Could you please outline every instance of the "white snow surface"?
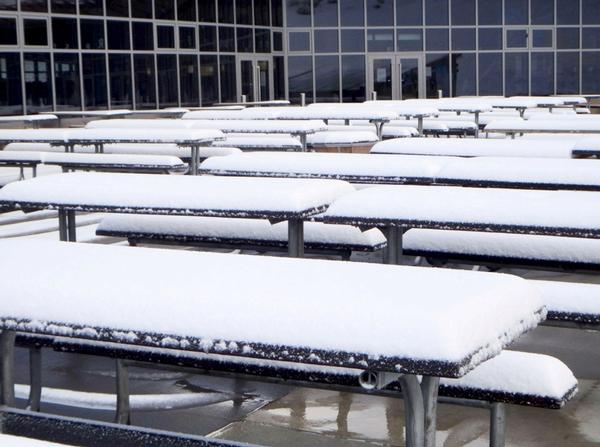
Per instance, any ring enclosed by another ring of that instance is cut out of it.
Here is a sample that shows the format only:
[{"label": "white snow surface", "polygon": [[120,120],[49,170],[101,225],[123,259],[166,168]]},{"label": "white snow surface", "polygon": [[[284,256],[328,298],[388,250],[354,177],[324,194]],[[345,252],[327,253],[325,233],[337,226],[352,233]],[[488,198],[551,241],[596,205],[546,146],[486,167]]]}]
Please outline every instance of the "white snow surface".
[{"label": "white snow surface", "polygon": [[48,164],[68,165],[73,164],[108,165],[154,166],[162,166],[173,167],[180,166],[184,164],[181,159],[173,156],[154,155],[112,154],[93,154],[71,153],[47,153],[43,155],[43,163]]},{"label": "white snow surface", "polygon": [[587,137],[578,140],[573,146],[572,150],[589,150],[596,151],[600,150],[600,137]]},{"label": "white snow surface", "polygon": [[[20,168],[16,167],[0,167],[0,188],[10,183],[15,182],[21,180]],[[38,165],[37,172],[37,176],[43,176],[45,175],[61,173],[62,171],[60,167],[50,166]],[[24,177],[28,179],[32,177],[32,169],[24,168]]]},{"label": "white snow surface", "polygon": [[596,231],[600,230],[600,192],[572,191],[548,191],[492,188],[467,188],[459,187],[402,185],[404,186],[377,186],[360,190],[339,198],[325,212],[324,216],[358,220],[364,219],[375,222],[385,220],[425,222],[429,225],[448,224],[464,224],[482,226],[491,225],[522,226],[543,229],[561,228],[573,230]]},{"label": "white snow surface", "polygon": [[509,132],[513,131],[522,132],[527,132],[574,133],[580,132],[593,133],[600,133],[600,119],[598,122],[589,120],[581,120],[574,118],[566,118],[559,120],[552,119],[548,120],[539,119],[533,120],[504,120],[492,121],[485,126],[485,131],[494,132]]},{"label": "white snow surface", "polygon": [[271,150],[276,149],[286,150],[288,149],[301,150],[302,146],[299,140],[291,136],[273,135],[234,135],[228,134],[224,141],[216,141],[211,145],[214,147],[227,147],[232,146],[242,149],[254,149],[258,148]]},{"label": "white snow surface", "polygon": [[[314,260],[190,252],[169,250],[36,241],[0,241],[0,284],[4,292],[0,301],[0,317],[33,320],[36,327],[46,322],[147,333],[199,338],[208,346],[220,346],[219,340],[237,342],[223,347],[224,352],[243,350],[253,357],[243,343],[260,343],[382,356],[395,356],[415,359],[460,362],[472,356],[468,364],[461,368],[462,375],[481,362],[500,353],[502,347],[536,325],[545,314],[539,292],[525,280],[511,275],[489,273],[323,260]],[[189,281],[171,281],[172,276],[190,278],[202,274],[202,288]],[[36,271],[36,282],[29,281],[31,271]],[[376,300],[377,306],[364,306]]]},{"label": "white snow surface", "polygon": [[600,240],[568,237],[559,237],[540,235],[463,231],[453,231],[415,228],[406,232],[403,238],[403,245],[404,249],[444,252],[473,255],[507,257],[511,257],[528,260],[548,260],[572,262],[593,263],[600,264]]},{"label": "white snow surface", "polygon": [[373,131],[363,131],[357,130],[353,131],[337,130],[327,130],[325,131],[320,131],[307,136],[307,141],[308,145],[343,145],[366,144],[378,142],[377,134]]},{"label": "white snow surface", "polygon": [[68,444],[61,444],[38,440],[31,438],[22,437],[3,434],[0,434],[0,444],[3,447],[64,447]]},{"label": "white snow surface", "polygon": [[41,163],[43,159],[43,154],[40,152],[34,151],[30,151],[14,152],[1,150],[0,153],[0,162],[37,162]]},{"label": "white snow surface", "polygon": [[[251,219],[179,216],[120,215],[109,215],[104,218],[98,227],[98,230],[110,231],[189,236],[196,236],[220,238],[235,238],[251,240],[288,241],[288,222],[280,222],[272,225],[265,219]],[[370,246],[374,247],[385,243],[386,239],[378,229],[370,229],[362,233],[358,227],[347,225],[332,225],[315,222],[304,222],[304,241],[311,243],[321,243],[362,246]]]},{"label": "white snow surface", "polygon": [[336,180],[246,178],[198,176],[160,176],[148,174],[74,173],[40,177],[10,184],[0,190],[0,200],[45,204],[49,203],[76,206],[101,206],[125,208],[160,209],[178,210],[185,213],[219,211],[273,212],[300,213],[327,205],[339,196],[355,191],[349,183]]},{"label": "white snow surface", "polygon": [[245,119],[264,120],[304,120],[363,119],[388,120],[395,119],[399,116],[392,111],[386,110],[382,110],[362,104],[344,104],[340,106],[318,104],[307,107],[285,107],[249,108],[239,111],[212,111],[206,110],[194,111],[184,114],[182,119],[210,119],[233,120]]},{"label": "white snow surface", "polygon": [[18,115],[4,116],[0,116],[0,122],[26,122],[45,121],[50,121],[59,119],[55,114],[35,114],[33,115]]},{"label": "white snow surface", "polygon": [[600,286],[595,284],[574,283],[555,281],[531,280],[529,281],[541,292],[543,300],[548,309],[553,311],[574,313],[600,315]]},{"label": "white snow surface", "polygon": [[84,127],[88,129],[114,129],[118,128],[125,129],[192,129],[192,123],[184,121],[180,119],[159,119],[137,118],[135,119],[122,119],[100,120],[95,120],[88,122]]},{"label": "white snow surface", "polygon": [[399,115],[405,117],[432,116],[436,115],[440,112],[436,107],[431,105],[427,100],[369,100],[364,102],[367,106],[380,110],[389,110],[393,111]]}]

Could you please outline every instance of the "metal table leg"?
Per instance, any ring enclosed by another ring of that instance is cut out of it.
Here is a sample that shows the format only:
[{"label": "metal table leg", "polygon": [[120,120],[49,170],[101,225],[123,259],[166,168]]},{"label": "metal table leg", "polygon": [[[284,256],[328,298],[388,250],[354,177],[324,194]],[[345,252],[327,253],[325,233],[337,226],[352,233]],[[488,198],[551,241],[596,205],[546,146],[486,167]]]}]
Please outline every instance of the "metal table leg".
[{"label": "metal table leg", "polygon": [[42,372],[41,368],[42,360],[42,354],[41,347],[36,346],[29,349],[29,358],[30,380],[30,391],[27,409],[31,411],[40,412],[42,386]]},{"label": "metal table leg", "polygon": [[404,401],[405,412],[406,444],[407,447],[422,447],[425,445],[424,424],[424,405],[423,396],[417,376],[413,375],[403,375],[399,380],[402,390]]},{"label": "metal table leg", "polygon": [[479,138],[479,126],[480,116],[480,112],[476,111],[475,113],[474,111],[474,116],[476,125],[475,134],[475,138]]},{"label": "metal table leg", "polygon": [[288,256],[300,258],[304,256],[304,224],[303,220],[299,219],[288,219]]},{"label": "metal table leg", "polygon": [[423,137],[423,122],[424,118],[423,116],[419,116],[418,119],[418,129],[419,136]]},{"label": "metal table leg", "polygon": [[71,242],[76,242],[76,222],[75,211],[71,210],[67,211],[66,210],[67,226],[67,240]]},{"label": "metal table leg", "polygon": [[390,226],[384,228],[383,232],[387,240],[387,245],[384,251],[384,263],[389,264],[399,264],[401,258],[402,252],[402,236],[406,230],[404,227]]},{"label": "metal table leg", "polygon": [[9,406],[14,406],[15,399],[14,388],[14,355],[16,332],[9,330],[3,330],[0,336],[0,347],[2,359],[2,365],[1,369],[2,377],[1,396],[0,403]]},{"label": "metal table leg", "polygon": [[437,402],[440,378],[438,377],[423,376],[421,384],[421,389],[423,397],[424,407],[424,419],[425,447],[435,447],[436,443],[437,413]]},{"label": "metal table leg", "polygon": [[381,141],[382,139],[382,130],[384,123],[385,122],[379,121],[375,121],[373,122],[376,128],[376,132],[378,140]]},{"label": "metal table leg", "polygon": [[125,424],[129,425],[131,423],[130,404],[129,384],[128,375],[128,368],[124,361],[120,359],[116,359],[116,385],[117,401],[115,422],[119,424]]},{"label": "metal table leg", "polygon": [[67,211],[63,209],[59,209],[58,212],[59,234],[59,240],[62,241],[68,241],[68,226]]},{"label": "metal table leg", "polygon": [[505,447],[506,427],[506,419],[505,406],[503,403],[495,402],[491,403],[490,412],[490,447]]},{"label": "metal table leg", "polygon": [[299,135],[301,144],[302,146],[302,152],[306,152],[307,150],[307,134],[305,133],[300,133]]},{"label": "metal table leg", "polygon": [[191,155],[190,174],[193,175],[197,175],[198,173],[199,157],[199,146],[197,145],[192,145],[191,148]]}]

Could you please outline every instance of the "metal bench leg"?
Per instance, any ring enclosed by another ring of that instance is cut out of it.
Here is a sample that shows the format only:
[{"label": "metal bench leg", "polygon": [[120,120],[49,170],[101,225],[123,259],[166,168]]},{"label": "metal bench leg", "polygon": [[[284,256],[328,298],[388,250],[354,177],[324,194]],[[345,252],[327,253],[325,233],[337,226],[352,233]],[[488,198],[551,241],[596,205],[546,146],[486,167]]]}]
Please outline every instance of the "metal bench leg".
[{"label": "metal bench leg", "polygon": [[19,180],[25,180],[24,168],[21,165],[19,168],[20,175],[19,173]]},{"label": "metal bench leg", "polygon": [[490,447],[505,447],[506,429],[506,413],[505,404],[496,402],[490,404],[490,439],[489,443]]},{"label": "metal bench leg", "polygon": [[68,241],[72,242],[76,242],[76,228],[75,211],[71,210],[67,211],[66,210],[67,216],[67,231]]},{"label": "metal bench leg", "polygon": [[436,443],[437,413],[437,402],[439,386],[439,377],[432,377],[426,376],[422,378],[421,387],[424,404],[424,417],[425,425],[424,429],[425,433],[425,447],[435,447]]},{"label": "metal bench leg", "polygon": [[131,423],[130,404],[129,384],[128,375],[128,368],[124,360],[118,359],[116,361],[116,392],[117,396],[116,417],[115,419],[116,423],[129,425]]},{"label": "metal bench leg", "polygon": [[299,134],[299,135],[302,148],[301,150],[302,152],[306,152],[307,150],[307,135],[308,134],[304,133]]},{"label": "metal bench leg", "polygon": [[404,402],[405,411],[406,443],[406,447],[421,447],[425,445],[424,426],[424,406],[423,397],[418,379],[415,375],[403,375],[399,380],[401,385]]},{"label": "metal bench leg", "polygon": [[60,241],[68,241],[68,230],[67,211],[63,209],[59,209],[58,211],[59,231],[59,237]]},{"label": "metal bench leg", "polygon": [[384,251],[385,264],[398,264],[400,260],[402,253],[402,239],[403,233],[407,230],[403,227],[399,227],[391,226],[383,229],[384,234],[387,240],[387,245]]},{"label": "metal bench leg", "polygon": [[32,176],[33,178],[37,177],[37,165],[33,165],[35,166],[32,166]]},{"label": "metal bench leg", "polygon": [[30,388],[27,410],[38,412],[40,411],[42,388],[42,348],[37,346],[29,349]]},{"label": "metal bench leg", "polygon": [[197,175],[198,173],[199,157],[199,146],[195,145],[192,145],[190,149],[191,154],[190,167],[190,174],[193,175]]},{"label": "metal bench leg", "polygon": [[296,257],[300,258],[304,256],[304,222],[300,219],[288,219],[288,257]]},{"label": "metal bench leg", "polygon": [[0,403],[9,406],[14,406],[15,401],[14,384],[14,355],[16,332],[9,330],[3,330],[0,336],[0,347],[2,359],[2,377],[1,398]]}]

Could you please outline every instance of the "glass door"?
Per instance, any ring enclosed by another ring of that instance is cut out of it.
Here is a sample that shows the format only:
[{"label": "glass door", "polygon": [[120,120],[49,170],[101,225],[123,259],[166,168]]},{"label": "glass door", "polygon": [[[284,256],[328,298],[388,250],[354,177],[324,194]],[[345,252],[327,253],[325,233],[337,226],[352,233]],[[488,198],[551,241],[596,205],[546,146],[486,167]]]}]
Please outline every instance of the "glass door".
[{"label": "glass door", "polygon": [[422,90],[422,82],[423,84],[421,65],[422,57],[407,57],[399,56],[399,77],[401,94],[399,99],[416,99],[423,97]]},{"label": "glass door", "polygon": [[420,98],[424,97],[424,77],[423,56],[418,54],[400,54],[392,55],[389,54],[385,55],[370,55],[368,58],[368,79],[369,97],[372,97],[371,92],[376,92],[378,100],[389,100],[412,99]]},{"label": "glass door", "polygon": [[272,65],[270,57],[258,56],[246,56],[238,58],[238,91],[240,95],[239,101],[243,100],[241,95],[245,95],[247,102],[272,100],[273,96],[272,73]]},{"label": "glass door", "polygon": [[374,55],[369,57],[368,62],[368,82],[369,88],[368,95],[369,99],[373,98],[372,92],[375,92],[377,100],[389,100],[396,99],[395,84],[394,80],[395,76],[394,56],[378,56]]}]

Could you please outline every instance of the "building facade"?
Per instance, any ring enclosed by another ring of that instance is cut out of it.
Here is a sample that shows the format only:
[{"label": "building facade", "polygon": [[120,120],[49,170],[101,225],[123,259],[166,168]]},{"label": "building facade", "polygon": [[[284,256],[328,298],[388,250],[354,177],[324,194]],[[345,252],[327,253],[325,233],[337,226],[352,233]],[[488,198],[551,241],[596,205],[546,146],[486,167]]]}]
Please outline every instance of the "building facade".
[{"label": "building facade", "polygon": [[67,109],[146,108],[207,105],[240,100],[243,94],[248,101],[287,98],[296,103],[303,92],[309,101],[362,101],[376,90],[379,99],[429,97],[471,95],[600,94],[600,0],[0,0],[0,114],[15,114]]}]

